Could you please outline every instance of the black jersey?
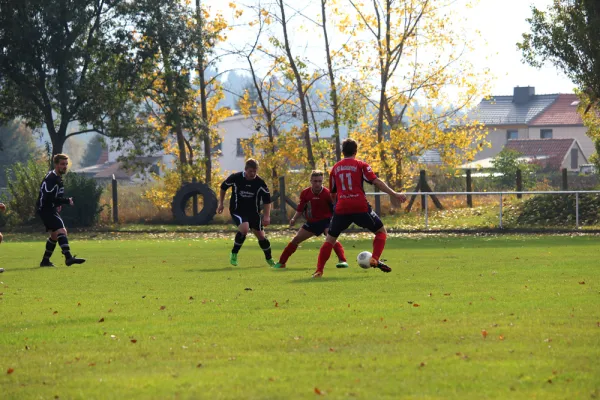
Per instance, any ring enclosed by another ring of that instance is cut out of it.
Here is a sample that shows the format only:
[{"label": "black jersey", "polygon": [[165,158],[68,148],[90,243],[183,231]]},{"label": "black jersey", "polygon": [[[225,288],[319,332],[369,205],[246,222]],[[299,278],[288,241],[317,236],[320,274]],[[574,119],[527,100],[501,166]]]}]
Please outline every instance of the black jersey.
[{"label": "black jersey", "polygon": [[260,201],[264,204],[270,204],[271,200],[270,193],[264,180],[258,176],[251,180],[245,178],[245,172],[239,172],[230,175],[221,185],[221,189],[225,191],[232,187],[232,192],[229,209],[231,213],[241,214],[250,213],[260,213]]},{"label": "black jersey", "polygon": [[37,208],[38,212],[55,212],[55,208],[64,204],[69,204],[69,199],[63,198],[64,194],[64,186],[62,177],[52,170],[45,177],[41,184],[37,204]]}]

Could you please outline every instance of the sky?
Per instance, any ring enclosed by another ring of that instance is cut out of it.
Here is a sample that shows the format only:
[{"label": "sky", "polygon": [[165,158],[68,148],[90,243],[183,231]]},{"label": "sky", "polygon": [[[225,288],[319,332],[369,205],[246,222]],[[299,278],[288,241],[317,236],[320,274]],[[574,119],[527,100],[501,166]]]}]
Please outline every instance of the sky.
[{"label": "sky", "polygon": [[[488,44],[481,43],[468,58],[477,68],[489,68],[493,78],[490,95],[512,95],[514,86],[534,86],[536,94],[559,93],[572,93],[575,86],[565,75],[550,64],[538,69],[523,63],[520,51],[516,48],[516,43],[520,41],[523,33],[530,29],[526,20],[531,14],[531,6],[533,5],[540,9],[546,9],[554,0],[479,0],[473,8],[463,7],[467,0],[455,0],[454,10],[464,22],[461,27],[467,32],[480,31],[481,37]],[[318,15],[320,0],[300,0],[288,2],[294,8],[302,8],[307,15]],[[228,5],[230,0],[203,0],[214,10],[222,10],[227,19],[233,14]],[[312,29],[315,38],[304,39],[309,43],[303,45],[302,50],[311,54],[311,40],[319,43],[318,49],[322,42],[318,35],[320,29]],[[238,29],[230,34],[230,38],[233,42],[246,40],[243,31]],[[268,3],[270,0],[244,0],[244,4]],[[311,31],[302,33],[302,38],[310,37]],[[242,2],[237,2],[240,8]],[[322,56],[318,53],[317,58]]]}]

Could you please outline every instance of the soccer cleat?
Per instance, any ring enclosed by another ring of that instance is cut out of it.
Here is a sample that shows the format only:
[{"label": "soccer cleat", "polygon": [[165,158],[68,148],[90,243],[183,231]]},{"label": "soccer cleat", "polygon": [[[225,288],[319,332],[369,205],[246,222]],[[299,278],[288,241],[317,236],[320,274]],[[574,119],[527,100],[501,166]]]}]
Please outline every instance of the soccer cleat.
[{"label": "soccer cleat", "polygon": [[230,264],[234,266],[236,266],[238,265],[237,258],[237,253],[231,253],[230,256]]},{"label": "soccer cleat", "polygon": [[372,268],[377,268],[381,270],[383,272],[388,273],[392,271],[392,269],[387,265],[380,260],[378,260],[372,257],[370,260],[370,264]]},{"label": "soccer cleat", "polygon": [[65,264],[68,266],[70,266],[74,264],[81,264],[85,263],[86,260],[81,258],[78,258],[75,256],[72,257],[65,260]]},{"label": "soccer cleat", "polygon": [[273,259],[269,259],[267,260],[266,260],[270,267],[274,267],[275,265],[275,263]]},{"label": "soccer cleat", "polygon": [[349,266],[349,265],[346,261],[342,261],[336,264],[336,268],[348,268]]},{"label": "soccer cleat", "polygon": [[286,268],[286,264],[279,263],[275,263],[277,264],[272,265],[272,268],[277,269],[284,269]]},{"label": "soccer cleat", "polygon": [[321,270],[317,270],[312,274],[312,278],[314,278],[312,279],[321,278],[323,274],[323,271]]},{"label": "soccer cleat", "polygon": [[40,263],[40,267],[55,267],[55,265],[49,260],[42,260]]}]

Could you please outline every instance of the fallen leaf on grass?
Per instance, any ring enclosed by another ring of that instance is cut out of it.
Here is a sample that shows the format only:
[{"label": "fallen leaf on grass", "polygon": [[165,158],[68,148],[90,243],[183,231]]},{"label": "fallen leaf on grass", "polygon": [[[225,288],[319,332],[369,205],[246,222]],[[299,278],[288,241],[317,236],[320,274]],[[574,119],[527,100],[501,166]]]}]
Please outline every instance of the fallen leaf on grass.
[{"label": "fallen leaf on grass", "polygon": [[318,395],[322,395],[323,394],[316,386],[314,389],[314,393]]},{"label": "fallen leaf on grass", "polygon": [[253,289],[248,287],[243,290],[247,291],[252,291]]},{"label": "fallen leaf on grass", "polygon": [[194,300],[193,296],[191,296],[190,295],[189,300]]},{"label": "fallen leaf on grass", "polygon": [[585,283],[585,281],[583,281],[579,282],[580,285],[584,285]]},{"label": "fallen leaf on grass", "polygon": [[415,304],[414,302],[413,307],[420,307],[420,305],[416,303]]},{"label": "fallen leaf on grass", "polygon": [[57,312],[59,311],[54,311],[53,313],[54,315],[59,313]]},{"label": "fallen leaf on grass", "polygon": [[488,333],[484,328],[481,332],[484,339],[487,337]]},{"label": "fallen leaf on grass", "polygon": [[105,321],[106,320],[102,317],[98,322],[99,323],[101,323]]},{"label": "fallen leaf on grass", "polygon": [[130,343],[134,343],[134,344],[138,342],[136,341],[138,340],[134,339],[129,340],[132,342]]},{"label": "fallen leaf on grass", "polygon": [[425,362],[421,362],[420,365],[421,368],[426,366],[426,363]]},{"label": "fallen leaf on grass", "polygon": [[499,335],[499,340],[503,340],[506,338],[502,335]]},{"label": "fallen leaf on grass", "polygon": [[82,303],[78,302],[77,306],[81,306],[81,304]]},{"label": "fallen leaf on grass", "polygon": [[11,374],[15,371],[14,370],[13,368],[8,368],[7,373],[8,374],[10,375]]},{"label": "fallen leaf on grass", "polygon": [[274,306],[277,307],[278,307],[278,302],[276,301],[274,301]]},{"label": "fallen leaf on grass", "polygon": [[331,352],[335,352],[335,350],[333,348],[329,348],[330,353]]},{"label": "fallen leaf on grass", "polygon": [[109,308],[108,313],[112,313],[113,311],[114,310],[110,309]]},{"label": "fallen leaf on grass", "polygon": [[444,293],[444,296],[449,296],[452,294],[450,293]]},{"label": "fallen leaf on grass", "polygon": [[165,310],[166,309],[166,305],[165,307],[164,305],[160,307],[160,310]]},{"label": "fallen leaf on grass", "polygon": [[88,366],[92,367],[96,365],[96,363],[89,363]]},{"label": "fallen leaf on grass", "polygon": [[203,366],[200,362],[199,364],[197,364],[196,368],[201,368]]}]

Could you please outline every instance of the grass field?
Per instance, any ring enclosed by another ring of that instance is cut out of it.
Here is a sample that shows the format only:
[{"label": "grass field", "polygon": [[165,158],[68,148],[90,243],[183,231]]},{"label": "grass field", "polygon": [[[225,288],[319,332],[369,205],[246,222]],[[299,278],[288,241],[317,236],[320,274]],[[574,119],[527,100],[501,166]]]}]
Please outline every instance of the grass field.
[{"label": "grass field", "polygon": [[[402,398],[435,399],[495,398],[502,399],[600,399],[600,247],[596,236],[390,237],[384,256],[395,270],[388,274],[356,267],[337,271],[330,260],[322,280],[310,280],[321,241],[316,239],[301,247],[288,264],[288,271],[269,270],[255,240],[249,238],[240,254],[240,267],[227,266],[232,237],[215,234],[168,234],[71,236],[73,253],[88,258],[86,265],[66,268],[56,253],[57,269],[38,269],[44,241],[10,235],[0,247],[0,267],[7,268],[0,278],[0,399],[295,399],[328,398],[395,399]],[[343,240],[350,261],[361,251],[371,249],[370,241],[354,235]],[[286,236],[272,239],[275,255],[279,254],[287,240]]]}]

